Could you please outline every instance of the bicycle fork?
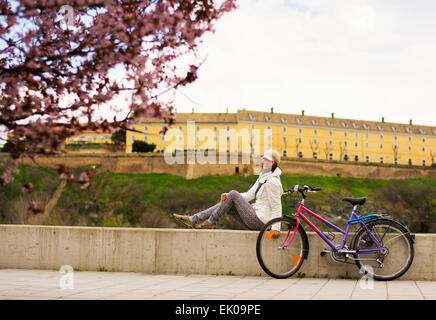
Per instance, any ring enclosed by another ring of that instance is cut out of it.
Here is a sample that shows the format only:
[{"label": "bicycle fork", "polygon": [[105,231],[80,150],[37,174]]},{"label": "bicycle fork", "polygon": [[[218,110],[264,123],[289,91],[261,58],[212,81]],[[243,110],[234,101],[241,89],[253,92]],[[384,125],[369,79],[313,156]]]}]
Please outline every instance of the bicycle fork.
[{"label": "bicycle fork", "polygon": [[291,231],[289,228],[286,237],[282,244],[279,245],[278,249],[284,249],[290,245],[294,238],[300,223],[299,217],[298,216],[296,217],[297,223],[296,227],[295,227],[292,235],[288,243],[285,245],[286,242],[289,237]]}]

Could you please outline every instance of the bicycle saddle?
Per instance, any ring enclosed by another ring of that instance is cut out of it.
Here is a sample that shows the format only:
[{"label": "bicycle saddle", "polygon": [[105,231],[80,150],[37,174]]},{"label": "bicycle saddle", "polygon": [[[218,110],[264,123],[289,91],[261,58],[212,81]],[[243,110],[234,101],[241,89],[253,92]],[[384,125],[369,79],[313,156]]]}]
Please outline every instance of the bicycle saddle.
[{"label": "bicycle saddle", "polygon": [[345,201],[350,203],[354,206],[359,205],[364,205],[365,201],[366,203],[367,198],[365,197],[360,198],[356,198],[346,197],[347,198],[343,198],[342,201]]}]

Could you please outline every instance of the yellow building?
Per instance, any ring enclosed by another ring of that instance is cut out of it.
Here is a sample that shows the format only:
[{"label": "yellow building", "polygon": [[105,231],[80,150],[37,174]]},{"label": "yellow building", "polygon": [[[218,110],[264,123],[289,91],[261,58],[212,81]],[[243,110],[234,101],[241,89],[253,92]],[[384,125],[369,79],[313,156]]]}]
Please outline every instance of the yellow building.
[{"label": "yellow building", "polygon": [[283,157],[334,160],[428,166],[436,162],[436,127],[417,125],[411,123],[407,124],[357,120],[321,117],[303,115],[276,113],[266,112],[239,110],[235,113],[177,113],[175,122],[165,136],[159,133],[165,125],[162,120],[153,118],[131,127],[143,133],[128,131],[126,137],[126,152],[131,152],[133,141],[138,140],[156,144],[156,151],[172,149],[189,150],[189,149],[202,150],[235,151],[259,155],[269,148],[277,149]]},{"label": "yellow building", "polygon": [[73,137],[67,138],[65,143],[68,144],[91,143],[96,144],[112,143],[111,139],[112,133],[113,132],[103,132],[100,130],[85,130],[79,135]]}]

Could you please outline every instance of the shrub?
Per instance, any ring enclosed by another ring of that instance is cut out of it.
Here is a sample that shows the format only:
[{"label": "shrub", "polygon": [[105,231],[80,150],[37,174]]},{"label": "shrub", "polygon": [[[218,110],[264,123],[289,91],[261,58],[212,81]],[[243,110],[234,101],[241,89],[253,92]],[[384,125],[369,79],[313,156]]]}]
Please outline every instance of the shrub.
[{"label": "shrub", "polygon": [[146,142],[137,140],[133,142],[132,148],[132,152],[153,152],[156,147],[156,144],[150,144]]}]

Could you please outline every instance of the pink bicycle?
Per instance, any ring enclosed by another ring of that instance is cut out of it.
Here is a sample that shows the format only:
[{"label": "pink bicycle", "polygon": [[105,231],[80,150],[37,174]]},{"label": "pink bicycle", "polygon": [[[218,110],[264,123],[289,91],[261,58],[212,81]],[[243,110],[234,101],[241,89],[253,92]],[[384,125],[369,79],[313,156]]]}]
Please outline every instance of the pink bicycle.
[{"label": "pink bicycle", "polygon": [[[309,241],[305,230],[301,223],[300,217],[330,246],[332,250],[322,250],[321,255],[330,252],[333,260],[340,263],[348,263],[349,259],[354,262],[362,273],[367,274],[377,280],[391,280],[399,278],[410,268],[414,257],[414,237],[404,225],[383,215],[374,214],[363,216],[358,215],[360,206],[364,205],[366,198],[345,198],[341,200],[351,203],[353,207],[350,218],[347,222],[347,229],[343,230],[305,207],[306,192],[314,192],[321,191],[321,188],[304,186],[300,189],[298,185],[285,191],[283,195],[289,195],[298,191],[303,197],[295,217],[286,215],[273,219],[263,226],[257,239],[256,252],[259,263],[264,271],[269,275],[275,278],[288,278],[297,272],[301,267],[309,252]],[[333,243],[335,235],[331,231],[327,235],[319,230],[303,213],[303,211],[311,215],[344,235],[341,242],[337,244]],[[359,225],[360,227],[354,234],[349,244],[346,242],[352,225]],[[279,227],[281,231],[279,237],[273,237],[273,231],[272,226]]]}]

